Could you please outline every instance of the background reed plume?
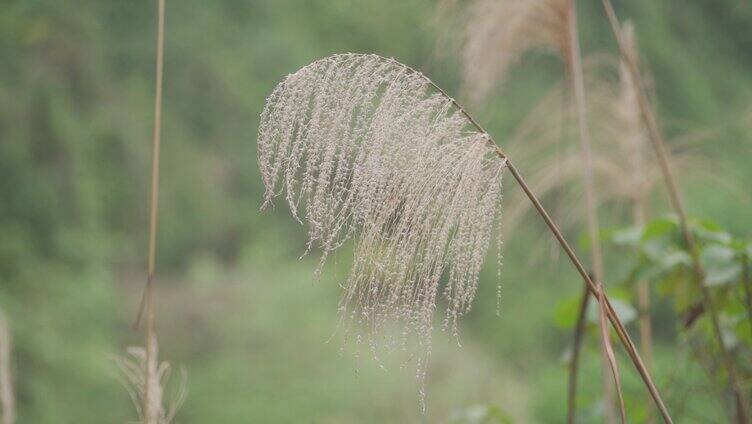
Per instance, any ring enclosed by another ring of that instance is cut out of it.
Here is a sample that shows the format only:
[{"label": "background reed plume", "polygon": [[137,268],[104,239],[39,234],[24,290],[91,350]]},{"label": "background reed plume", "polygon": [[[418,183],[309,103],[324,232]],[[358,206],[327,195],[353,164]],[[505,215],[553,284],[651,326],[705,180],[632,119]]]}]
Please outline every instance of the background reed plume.
[{"label": "background reed plume", "polygon": [[[605,277],[600,239],[600,226],[597,207],[598,202],[595,184],[593,155],[589,125],[583,66],[580,48],[575,0],[505,1],[481,0],[475,4],[467,29],[465,48],[463,55],[464,81],[472,101],[478,101],[484,98],[496,82],[505,77],[507,68],[525,52],[537,48],[547,48],[562,58],[570,92],[575,107],[580,155],[575,165],[580,170],[585,191],[585,213],[590,245],[590,268],[596,282],[603,282]],[[604,357],[604,388],[607,422],[615,424],[616,418],[611,384],[607,379],[608,360]],[[585,290],[582,295],[587,297],[589,292]]]},{"label": "background reed plume", "polygon": [[463,81],[464,91],[472,102],[479,103],[485,100],[493,88],[504,80],[510,67],[520,60],[525,53],[534,50],[552,51],[568,61],[570,56],[568,9],[567,0],[480,0],[473,3],[470,8],[464,30],[464,43],[462,51]]},{"label": "background reed plume", "polygon": [[[306,220],[309,235],[308,248],[322,249],[322,265],[328,254],[350,239],[355,238],[355,255],[340,306],[342,315],[368,328],[370,347],[375,350],[377,337],[389,322],[401,322],[404,332],[383,342],[387,350],[405,347],[407,333],[416,334],[424,354],[417,360],[418,380],[425,376],[425,361],[431,350],[432,322],[439,294],[447,300],[443,327],[456,333],[458,318],[470,310],[477,288],[478,278],[499,212],[502,171],[506,162],[496,156],[488,135],[473,129],[469,120],[450,98],[437,90],[425,76],[393,60],[374,55],[342,54],[319,60],[288,76],[271,94],[262,115],[258,138],[259,164],[266,191],[265,206],[279,195],[284,195],[296,220]],[[440,288],[441,277],[446,276],[446,284]]]}]

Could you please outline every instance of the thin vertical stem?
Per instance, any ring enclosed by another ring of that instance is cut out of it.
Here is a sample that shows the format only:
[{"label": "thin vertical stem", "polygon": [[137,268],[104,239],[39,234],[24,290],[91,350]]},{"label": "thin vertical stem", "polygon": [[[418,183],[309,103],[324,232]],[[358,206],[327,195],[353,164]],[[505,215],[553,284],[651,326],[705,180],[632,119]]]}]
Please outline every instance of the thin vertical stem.
[{"label": "thin vertical stem", "polygon": [[569,0],[569,34],[570,38],[569,61],[571,68],[571,78],[577,112],[580,146],[582,154],[583,170],[583,176],[585,188],[586,210],[589,237],[591,245],[592,266],[595,280],[601,282],[604,277],[603,269],[602,250],[600,245],[599,228],[599,222],[597,212],[597,198],[594,184],[593,157],[587,114],[586,100],[579,39],[577,32],[577,20],[574,0]]},{"label": "thin vertical stem", "polygon": [[158,383],[151,380],[149,371],[155,368],[157,363],[155,340],[154,286],[156,251],[156,239],[158,215],[159,173],[161,132],[162,96],[164,41],[165,0],[158,0],[158,16],[156,54],[156,71],[153,139],[153,152],[151,182],[151,197],[148,254],[148,272],[147,283],[142,304],[146,317],[146,329],[145,333],[146,357],[144,373],[143,412],[143,424],[157,424],[158,416],[158,409],[150,401],[151,392],[157,389],[153,385]]},{"label": "thin vertical stem", "polygon": [[576,398],[579,363],[579,358],[581,349],[585,326],[588,303],[589,303],[590,293],[587,285],[584,285],[577,319],[573,339],[572,356],[570,360],[569,369],[568,399],[567,404],[567,424],[575,424]]},{"label": "thin vertical stem", "polygon": [[[524,180],[514,165],[498,147],[496,151],[498,156],[507,161],[507,166],[510,171],[554,236],[582,278],[592,295],[597,295],[597,288],[579,259],[563,236],[558,228]],[[605,299],[608,317],[627,353],[641,377],[663,418],[666,423],[674,423],[656,387],[635,346],[623,325],[616,314],[607,296]]]},{"label": "thin vertical stem", "polygon": [[[645,358],[646,364],[650,371],[654,370],[652,335],[652,329],[650,309],[650,289],[648,281],[642,279],[636,283],[636,291],[637,297],[640,345]],[[638,226],[644,225],[644,200],[640,194],[633,201],[633,223]],[[647,422],[652,422],[652,412],[648,407],[648,417]]]},{"label": "thin vertical stem", "polygon": [[752,277],[750,276],[749,265],[750,267],[748,254],[742,254],[742,283],[743,289],[745,293],[745,304],[747,311],[747,316],[751,334],[752,334]]},{"label": "thin vertical stem", "polygon": [[[568,0],[568,28],[569,44],[567,61],[570,69],[570,75],[576,108],[579,133],[580,149],[582,156],[582,168],[585,191],[585,202],[592,271],[596,282],[601,282],[605,279],[600,238],[599,220],[597,210],[597,196],[595,188],[593,158],[590,133],[588,124],[584,77],[578,31],[578,27],[575,0]],[[606,423],[616,424],[616,413],[612,386],[609,380],[608,373],[609,365],[604,356],[602,364],[602,386],[604,397]],[[580,356],[573,356],[571,361],[578,361]],[[574,417],[574,410],[567,415]],[[576,364],[569,370],[577,370]],[[568,404],[574,408],[575,403]],[[570,375],[570,379],[577,378]]]},{"label": "thin vertical stem", "polygon": [[711,326],[721,355],[721,359],[727,371],[730,387],[734,395],[737,406],[737,419],[739,423],[748,423],[750,415],[746,398],[740,384],[733,358],[724,342],[717,311],[712,301],[711,293],[705,282],[705,271],[700,261],[698,248],[689,227],[681,198],[670,168],[664,141],[648,99],[646,95],[646,91],[636,62],[636,58],[629,54],[622,36],[621,27],[610,0],[602,0],[610,25],[619,47],[621,55],[628,67],[630,75],[637,89],[637,97],[641,112],[646,125],[651,143],[655,151],[672,206],[678,217],[679,224],[686,247],[690,254],[696,279],[701,293],[703,306],[711,321]]}]

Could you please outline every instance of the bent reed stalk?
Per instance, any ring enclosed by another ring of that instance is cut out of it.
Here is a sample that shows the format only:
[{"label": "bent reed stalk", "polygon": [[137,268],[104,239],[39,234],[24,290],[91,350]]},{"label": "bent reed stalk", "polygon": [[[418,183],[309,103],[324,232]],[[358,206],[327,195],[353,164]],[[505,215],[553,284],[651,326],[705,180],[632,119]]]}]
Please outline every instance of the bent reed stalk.
[{"label": "bent reed stalk", "polygon": [[[356,236],[355,261],[346,285],[340,312],[373,329],[382,329],[389,319],[397,320],[423,338],[421,344],[425,349],[423,360],[430,354],[431,319],[434,311],[439,280],[446,270],[450,278],[443,293],[448,300],[446,323],[456,330],[456,320],[470,309],[500,196],[500,171],[509,170],[576,269],[590,292],[596,297],[597,286],[511,160],[465,109],[425,75],[403,64],[376,55],[342,54],[319,60],[286,77],[268,98],[259,129],[259,164],[266,189],[265,205],[284,191],[294,217],[298,218],[298,204],[304,202],[309,227],[309,250],[315,244],[323,249],[322,259],[348,239]],[[666,423],[673,421],[635,346],[605,295],[604,311]],[[426,370],[418,370],[418,378],[421,382]]]},{"label": "bent reed stalk", "polygon": [[605,297],[605,292],[602,283],[598,283],[597,287],[598,291],[599,317],[599,325],[602,354],[611,372],[619,402],[621,423],[626,424],[627,422],[626,413],[618,364],[611,343],[609,330],[606,318]]},{"label": "bent reed stalk", "polygon": [[682,200],[671,170],[662,134],[658,127],[656,119],[646,94],[645,85],[640,74],[636,59],[630,52],[624,38],[620,24],[610,0],[602,0],[602,4],[605,10],[609,23],[618,45],[621,56],[626,64],[633,82],[637,89],[637,100],[654,150],[658,161],[669,196],[670,202],[679,220],[679,225],[686,247],[690,254],[697,284],[700,290],[704,309],[709,316],[713,332],[721,354],[721,358],[728,375],[730,389],[733,393],[736,404],[738,422],[745,424],[750,422],[749,404],[740,383],[732,355],[724,341],[717,309],[713,303],[710,291],[705,281],[706,273],[700,261],[699,250],[689,227]]}]

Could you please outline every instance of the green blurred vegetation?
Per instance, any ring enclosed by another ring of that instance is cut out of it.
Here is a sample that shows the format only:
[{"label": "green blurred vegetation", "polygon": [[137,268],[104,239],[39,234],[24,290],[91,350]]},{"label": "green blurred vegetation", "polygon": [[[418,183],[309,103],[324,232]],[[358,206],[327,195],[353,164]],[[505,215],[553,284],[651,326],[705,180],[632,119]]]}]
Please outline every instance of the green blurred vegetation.
[{"label": "green blurred vegetation", "polygon": [[[321,56],[346,51],[379,53],[418,67],[452,93],[458,88],[456,52],[436,53],[437,37],[453,29],[434,22],[435,2],[427,0],[213,1],[167,1],[164,116],[158,258],[158,328],[162,358],[188,368],[188,399],[178,418],[181,423],[232,422],[290,423],[479,422],[564,422],[567,372],[561,355],[569,345],[570,331],[556,324],[558,305],[580,292],[578,277],[562,260],[535,262],[529,259],[541,250],[540,225],[531,219],[506,242],[501,318],[495,316],[494,266],[484,272],[475,310],[462,322],[462,349],[449,335],[437,334],[429,376],[427,413],[420,413],[416,384],[408,367],[400,369],[401,358],[389,359],[385,372],[365,354],[351,354],[336,333],[337,280],[346,272],[349,259],[344,251],[327,269],[321,282],[313,282],[314,257],[297,261],[304,248],[304,234],[281,206],[263,216],[258,211],[262,189],[256,165],[255,136],[264,99],[283,76]],[[144,280],[154,52],[155,5],[150,1],[120,2],[26,0],[5,2],[0,13],[0,302],[9,317],[14,341],[14,367],[20,423],[121,423],[136,417],[110,358],[142,338],[130,329]],[[639,0],[615,2],[621,16],[634,21],[646,63],[652,72],[655,98],[663,126],[670,135],[712,129],[705,146],[745,195],[751,194],[752,62],[752,8],[737,0],[687,2]],[[678,423],[723,419],[723,408],[701,388],[709,384],[678,338],[670,300],[656,304],[656,378]],[[536,56],[515,69],[506,90],[482,110],[472,111],[501,144],[561,72],[558,65]],[[699,178],[680,182],[693,215],[720,223],[738,238],[749,241],[752,211],[736,191]],[[581,381],[585,422],[599,422],[600,365],[596,343],[586,346]],[[614,51],[614,44],[597,1],[580,6],[584,52]],[[626,361],[620,361],[629,405],[636,423],[646,408],[640,383]],[[628,267],[617,248],[606,254],[611,266],[627,273]],[[656,213],[667,211],[665,199],[655,199]]]}]

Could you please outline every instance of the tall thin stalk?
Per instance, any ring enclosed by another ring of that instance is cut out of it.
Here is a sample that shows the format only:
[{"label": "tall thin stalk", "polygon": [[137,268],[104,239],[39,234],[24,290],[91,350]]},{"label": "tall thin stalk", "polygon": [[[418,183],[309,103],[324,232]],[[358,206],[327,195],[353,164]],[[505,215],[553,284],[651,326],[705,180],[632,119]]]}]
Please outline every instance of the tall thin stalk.
[{"label": "tall thin stalk", "polygon": [[147,282],[137,320],[136,326],[144,314],[146,319],[145,334],[146,358],[144,362],[144,386],[142,403],[143,419],[143,424],[158,424],[160,409],[151,402],[152,392],[156,390],[159,382],[150,377],[158,366],[156,345],[155,345],[156,337],[154,303],[154,288],[156,249],[156,238],[158,219],[159,175],[161,132],[164,39],[165,0],[158,0],[158,16],[156,50],[156,70],[154,116],[154,122],[152,138],[153,142],[151,184],[150,217],[148,255],[148,270]]},{"label": "tall thin stalk", "polygon": [[749,270],[750,266],[750,262],[749,257],[745,252],[742,256],[742,282],[741,282],[745,295],[745,304],[747,312],[747,315],[750,331],[752,335],[752,277]]},{"label": "tall thin stalk", "polygon": [[580,303],[579,310],[574,332],[572,352],[569,367],[568,395],[567,404],[567,423],[574,424],[575,420],[577,383],[579,366],[579,359],[585,327],[590,294],[587,285],[584,285]]},{"label": "tall thin stalk", "polygon": [[[588,125],[586,101],[582,63],[578,32],[575,0],[568,0],[567,14],[569,43],[567,59],[577,113],[580,147],[582,155],[582,168],[585,191],[586,215],[589,239],[592,271],[596,282],[604,281],[604,274],[602,252],[599,234],[599,220],[597,212],[597,197],[594,184],[593,157],[590,133]],[[616,424],[616,414],[612,387],[608,377],[608,363],[603,359],[602,385],[604,398],[606,423]],[[575,391],[570,396],[576,399],[576,384],[570,384],[570,388]],[[579,361],[579,355],[572,355],[572,362]],[[574,365],[569,369],[576,372],[578,366]],[[574,410],[567,415],[574,419]],[[583,329],[578,328],[574,331],[582,333]],[[575,407],[574,403],[570,402],[569,407]],[[584,326],[584,320],[577,323]],[[570,380],[577,378],[570,374]]]},{"label": "tall thin stalk", "polygon": [[700,261],[698,247],[689,228],[684,207],[671,171],[663,137],[658,127],[656,119],[646,94],[645,86],[640,74],[635,57],[628,50],[622,34],[621,27],[610,0],[602,0],[611,28],[619,47],[622,57],[628,66],[629,72],[636,87],[638,101],[652,145],[655,151],[672,206],[679,220],[679,224],[686,247],[690,254],[697,283],[701,293],[703,306],[710,319],[713,332],[721,354],[721,358],[728,375],[730,389],[733,393],[737,407],[737,419],[739,423],[746,423],[750,422],[749,406],[740,383],[732,355],[724,343],[717,310],[712,301],[711,293],[705,282],[706,273]]},{"label": "tall thin stalk", "polygon": [[[629,197],[632,207],[632,222],[634,226],[641,227],[645,224],[646,206],[645,174],[646,170],[644,161],[646,143],[644,127],[637,102],[637,89],[629,74],[628,67],[622,58],[620,62],[619,69],[624,118],[626,122],[625,130],[628,130],[626,141],[629,168],[631,172],[631,185]],[[652,328],[650,310],[650,289],[648,281],[641,278],[636,284],[640,345],[649,369],[653,370]],[[624,29],[624,39],[633,57],[637,58],[637,45],[634,33],[634,28],[631,24],[627,24]],[[652,422],[652,411],[648,408],[647,422]]]},{"label": "tall thin stalk", "polygon": [[602,252],[599,235],[599,221],[597,213],[597,199],[594,182],[593,157],[590,134],[588,123],[584,79],[578,33],[576,12],[574,0],[569,0],[569,33],[570,41],[569,56],[570,74],[576,107],[580,144],[583,166],[583,177],[585,188],[586,212],[589,238],[591,245],[591,255],[594,278],[600,282],[604,279]]},{"label": "tall thin stalk", "polygon": [[[649,370],[654,370],[651,315],[650,312],[650,288],[647,280],[643,279],[636,282],[636,288],[638,311],[638,317],[640,341],[640,345],[645,358],[646,364]],[[644,225],[645,219],[644,197],[641,195],[633,199],[633,225],[640,226]],[[651,421],[651,412],[648,408],[648,422]],[[635,172],[642,172],[638,167]],[[641,162],[637,161],[638,165]]]},{"label": "tall thin stalk", "polygon": [[606,319],[605,291],[602,283],[597,283],[599,311],[599,324],[602,355],[610,370],[613,378],[617,396],[619,401],[621,422],[623,424],[627,424],[626,411],[622,392],[620,375],[617,361],[611,343],[609,330]]}]

